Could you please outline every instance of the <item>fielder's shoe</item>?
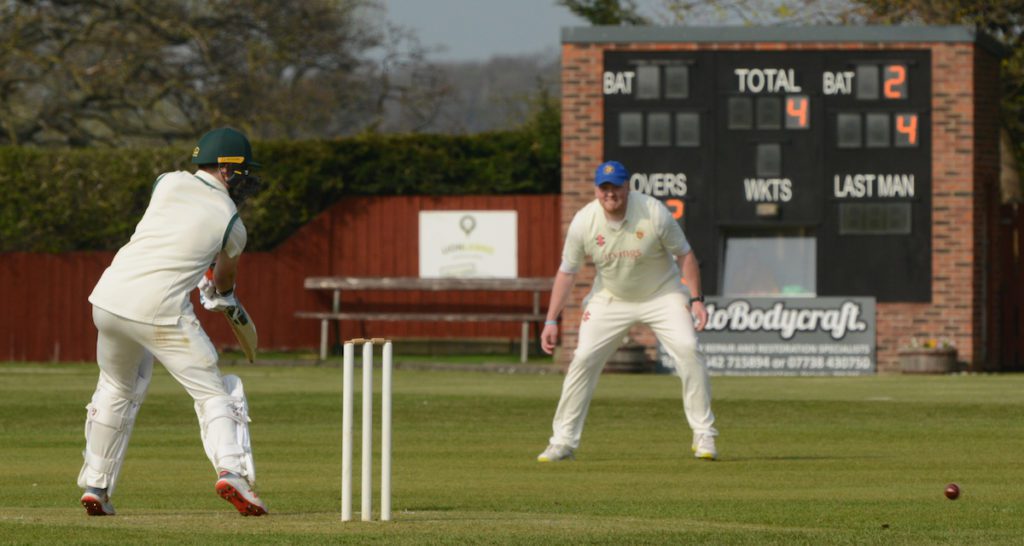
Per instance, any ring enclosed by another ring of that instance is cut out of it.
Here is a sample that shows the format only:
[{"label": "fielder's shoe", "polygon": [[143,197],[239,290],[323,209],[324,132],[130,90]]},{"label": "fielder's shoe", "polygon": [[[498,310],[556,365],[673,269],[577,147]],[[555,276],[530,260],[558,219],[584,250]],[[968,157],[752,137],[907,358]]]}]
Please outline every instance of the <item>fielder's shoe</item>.
[{"label": "fielder's shoe", "polygon": [[100,516],[115,515],[115,510],[107,494],[105,489],[93,488],[89,487],[82,496],[80,501],[89,516]]},{"label": "fielder's shoe", "polygon": [[692,446],[691,445],[695,457],[699,459],[713,460],[717,459],[717,453],[714,436],[703,434],[695,434]]},{"label": "fielder's shoe", "polygon": [[537,457],[537,462],[551,462],[574,459],[574,449],[565,445],[551,444]]},{"label": "fielder's shoe", "polygon": [[268,513],[265,505],[245,479],[231,472],[221,471],[215,486],[218,494],[233,505],[244,516],[262,516]]}]

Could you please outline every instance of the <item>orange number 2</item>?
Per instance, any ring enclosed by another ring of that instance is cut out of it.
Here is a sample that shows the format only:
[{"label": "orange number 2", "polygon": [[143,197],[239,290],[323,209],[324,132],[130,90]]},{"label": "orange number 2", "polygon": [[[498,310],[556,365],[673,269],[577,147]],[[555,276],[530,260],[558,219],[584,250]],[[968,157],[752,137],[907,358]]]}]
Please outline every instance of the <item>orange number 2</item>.
[{"label": "orange number 2", "polygon": [[902,65],[889,65],[885,67],[886,77],[884,88],[884,93],[886,98],[891,99],[897,99],[904,98],[902,89],[896,88],[906,82],[906,67]]}]

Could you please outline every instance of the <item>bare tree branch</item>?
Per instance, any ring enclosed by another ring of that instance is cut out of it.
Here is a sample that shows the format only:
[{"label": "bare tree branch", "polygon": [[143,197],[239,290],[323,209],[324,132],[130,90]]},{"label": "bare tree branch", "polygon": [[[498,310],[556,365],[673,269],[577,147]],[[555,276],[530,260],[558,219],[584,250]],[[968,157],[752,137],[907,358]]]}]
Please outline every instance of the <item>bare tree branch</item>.
[{"label": "bare tree branch", "polygon": [[408,106],[408,127],[418,127],[446,98],[446,83],[430,76],[403,87],[393,84],[376,51],[386,49],[388,62],[430,74],[418,43],[408,36],[397,35],[373,16],[382,13],[381,0],[299,0],[282,9],[280,3],[266,0],[0,0],[0,144],[34,145],[151,144],[191,139],[212,125],[229,124],[243,128],[256,138],[297,138],[330,137],[359,132],[380,119],[380,113],[366,106],[376,100]]}]

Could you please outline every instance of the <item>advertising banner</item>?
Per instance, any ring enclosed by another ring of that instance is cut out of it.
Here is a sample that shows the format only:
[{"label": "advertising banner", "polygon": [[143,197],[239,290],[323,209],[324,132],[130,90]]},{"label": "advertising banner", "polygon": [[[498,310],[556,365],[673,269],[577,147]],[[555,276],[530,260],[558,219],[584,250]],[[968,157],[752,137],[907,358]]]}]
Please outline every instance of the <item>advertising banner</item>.
[{"label": "advertising banner", "polygon": [[518,277],[517,252],[517,211],[487,211],[461,210],[457,211],[420,211],[419,216],[419,277],[424,278],[474,277],[501,278],[514,278]]},{"label": "advertising banner", "polygon": [[[748,298],[708,297],[706,304],[709,315],[708,323],[704,331],[698,334],[698,345],[711,374],[722,375],[867,375],[876,373],[876,340],[875,299],[868,297],[844,297],[794,298],[778,297]],[[676,364],[659,343],[658,351],[661,367],[668,371],[674,370]]]}]

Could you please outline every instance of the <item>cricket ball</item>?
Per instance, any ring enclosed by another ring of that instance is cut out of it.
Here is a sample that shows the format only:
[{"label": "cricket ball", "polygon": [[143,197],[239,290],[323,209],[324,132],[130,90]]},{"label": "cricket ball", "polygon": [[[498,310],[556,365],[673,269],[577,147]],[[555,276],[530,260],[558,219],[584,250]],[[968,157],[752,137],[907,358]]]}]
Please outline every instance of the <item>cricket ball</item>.
[{"label": "cricket ball", "polygon": [[958,485],[954,483],[949,483],[945,488],[944,493],[947,498],[951,500],[956,500],[960,495],[960,489]]}]

